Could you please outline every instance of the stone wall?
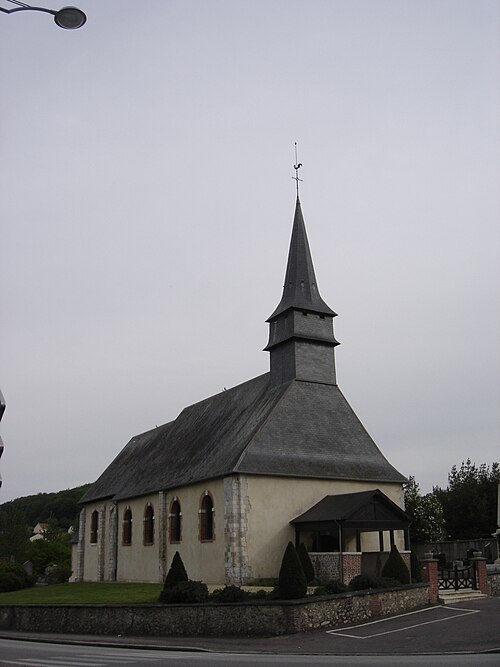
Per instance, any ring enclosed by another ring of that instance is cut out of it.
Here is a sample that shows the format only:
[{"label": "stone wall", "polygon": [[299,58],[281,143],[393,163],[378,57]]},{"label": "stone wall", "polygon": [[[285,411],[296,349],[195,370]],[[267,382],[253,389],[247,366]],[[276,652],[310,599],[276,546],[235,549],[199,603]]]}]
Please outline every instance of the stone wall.
[{"label": "stone wall", "polygon": [[0,630],[108,635],[155,636],[265,636],[288,634],[329,627],[336,627],[360,622],[387,615],[409,611],[425,606],[428,602],[428,587],[424,584],[415,584],[405,588],[370,592],[356,592],[308,600],[280,602],[254,602],[242,604],[164,605],[0,605]]},{"label": "stone wall", "polygon": [[500,596],[500,572],[488,574],[488,584],[489,594],[493,596]]},{"label": "stone wall", "polygon": [[313,565],[315,577],[318,581],[325,580],[340,580],[340,552],[309,552],[309,556]]}]

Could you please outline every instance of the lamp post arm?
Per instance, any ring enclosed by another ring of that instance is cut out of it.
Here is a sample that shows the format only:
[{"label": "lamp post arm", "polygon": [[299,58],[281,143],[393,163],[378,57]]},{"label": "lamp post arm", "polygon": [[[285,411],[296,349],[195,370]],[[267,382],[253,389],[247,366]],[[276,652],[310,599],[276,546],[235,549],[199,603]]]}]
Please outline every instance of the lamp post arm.
[{"label": "lamp post arm", "polygon": [[39,11],[51,14],[55,16],[58,11],[40,7],[25,6],[21,6],[23,7],[19,7],[11,9],[7,9],[0,7],[0,11],[4,13],[10,14],[15,12],[26,11]]},{"label": "lamp post arm", "polygon": [[9,14],[22,11],[37,11],[50,14],[54,17],[55,24],[66,30],[73,30],[82,27],[85,23],[87,18],[84,12],[76,7],[68,6],[58,10],[54,10],[36,6],[31,6],[16,0],[9,0],[7,1],[19,6],[12,9],[6,9],[0,6],[0,12]]}]

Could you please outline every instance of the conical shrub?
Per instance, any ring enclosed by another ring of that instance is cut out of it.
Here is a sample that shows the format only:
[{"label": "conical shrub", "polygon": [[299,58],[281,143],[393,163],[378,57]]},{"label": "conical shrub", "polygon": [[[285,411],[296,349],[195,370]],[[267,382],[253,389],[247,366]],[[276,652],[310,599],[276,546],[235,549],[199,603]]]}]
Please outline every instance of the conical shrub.
[{"label": "conical shrub", "polygon": [[279,574],[278,590],[280,599],[295,599],[305,597],[307,593],[307,583],[303,568],[294,545],[289,541],[283,557]]},{"label": "conical shrub", "polygon": [[314,567],[312,563],[308,552],[306,548],[304,543],[301,542],[297,549],[297,554],[300,560],[306,579],[307,583],[311,582],[315,577]]},{"label": "conical shrub", "polygon": [[172,562],[165,581],[164,588],[169,588],[173,587],[176,583],[188,581],[188,576],[179,552],[176,551],[172,560]]},{"label": "conical shrub", "polygon": [[410,562],[411,566],[411,576],[412,582],[422,582],[422,570],[420,562],[417,555],[415,551],[411,551],[411,558]]},{"label": "conical shrub", "polygon": [[388,558],[382,570],[382,577],[392,578],[404,584],[410,583],[410,574],[407,567],[396,546],[393,545]]}]

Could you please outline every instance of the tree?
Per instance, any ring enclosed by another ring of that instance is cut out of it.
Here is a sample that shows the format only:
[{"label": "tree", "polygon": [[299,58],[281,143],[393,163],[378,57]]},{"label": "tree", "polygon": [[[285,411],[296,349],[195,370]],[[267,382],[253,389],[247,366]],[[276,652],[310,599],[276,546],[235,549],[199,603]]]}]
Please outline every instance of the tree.
[{"label": "tree", "polygon": [[56,519],[51,518],[47,522],[47,528],[42,537],[29,543],[27,555],[33,566],[33,575],[37,578],[46,577],[46,569],[51,566],[53,567],[50,583],[58,583],[63,581],[67,581],[71,574],[71,547],[69,541],[70,536],[66,531],[59,527]]},{"label": "tree", "polygon": [[164,585],[165,588],[170,588],[180,582],[188,581],[188,576],[184,565],[180,555],[178,551],[176,551],[172,560],[172,562],[166,577]]},{"label": "tree", "polygon": [[307,583],[313,581],[315,574],[314,567],[312,563],[308,552],[306,548],[304,543],[301,542],[297,549],[297,554],[300,560],[306,579]]},{"label": "tree", "polygon": [[67,580],[71,574],[71,549],[69,544],[57,539],[52,540],[44,538],[36,540],[30,543],[28,553],[28,557],[33,566],[33,574],[36,578],[43,577],[48,566],[57,566],[63,574],[59,577],[63,580]]},{"label": "tree", "polygon": [[454,539],[466,539],[489,538],[496,528],[497,518],[497,491],[500,480],[500,467],[497,461],[492,463],[491,467],[483,463],[478,466],[469,459],[458,469],[454,464],[448,476],[448,488],[444,490],[435,487],[434,492],[442,504],[449,538]]},{"label": "tree", "polygon": [[15,507],[9,506],[2,506],[0,509],[0,556],[7,558],[12,558],[19,563],[25,562],[29,544],[30,546],[29,537],[31,531],[27,524],[24,513]]},{"label": "tree", "polygon": [[412,542],[419,543],[427,543],[442,540],[446,535],[446,528],[443,510],[439,497],[435,492],[421,496],[419,485],[413,476],[410,476],[408,482],[404,487],[405,510],[411,520],[410,531],[410,537]]},{"label": "tree", "polygon": [[393,544],[388,558],[382,570],[382,576],[388,578],[394,579],[404,584],[410,583],[410,573],[405,563],[396,546]]},{"label": "tree", "polygon": [[305,575],[299,558],[292,542],[289,542],[284,554],[279,574],[279,580],[278,587],[280,599],[295,599],[304,597],[307,593],[307,584]]},{"label": "tree", "polygon": [[0,505],[0,511],[9,508],[15,509],[21,511],[25,516],[25,522],[31,527],[35,526],[38,522],[46,522],[51,518],[56,519],[60,528],[67,530],[72,525],[77,529],[79,514],[79,508],[77,504],[79,500],[90,486],[90,484],[86,484],[81,486],[56,492],[48,493],[40,493],[33,495],[18,498]]}]

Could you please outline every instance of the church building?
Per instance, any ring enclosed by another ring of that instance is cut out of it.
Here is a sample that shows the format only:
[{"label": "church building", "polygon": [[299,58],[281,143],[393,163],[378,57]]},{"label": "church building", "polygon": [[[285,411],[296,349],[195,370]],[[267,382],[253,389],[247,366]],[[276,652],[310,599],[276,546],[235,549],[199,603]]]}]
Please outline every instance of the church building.
[{"label": "church building", "polygon": [[336,376],[333,319],[336,314],[320,296],[298,195],[281,301],[268,319],[270,371],[185,408],[173,421],[133,437],[82,498],[78,544],[75,550],[73,581],[99,581],[162,582],[177,550],[191,579],[220,584],[242,584],[258,578],[276,577],[288,541],[305,542],[319,577],[348,580],[360,572],[378,573],[394,542],[409,564],[408,518],[404,512],[402,486],[406,479],[384,457],[338,388]]}]

